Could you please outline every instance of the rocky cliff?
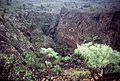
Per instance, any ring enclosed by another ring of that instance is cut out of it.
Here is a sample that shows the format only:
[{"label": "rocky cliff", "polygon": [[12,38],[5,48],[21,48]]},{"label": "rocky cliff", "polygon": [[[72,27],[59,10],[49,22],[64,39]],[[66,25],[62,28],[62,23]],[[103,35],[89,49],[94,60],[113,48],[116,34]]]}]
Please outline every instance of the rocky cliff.
[{"label": "rocky cliff", "polygon": [[55,21],[51,22],[53,18],[53,16],[51,14],[47,13],[39,13],[31,11],[26,11],[28,12],[18,12],[4,15],[4,18],[0,17],[0,52],[3,53],[21,54],[27,51],[33,50],[31,51],[33,51],[37,49],[40,49],[42,47],[49,47],[53,45],[54,45],[53,39],[50,37],[54,37],[53,34],[54,36],[55,28],[57,28],[53,26],[55,26]]},{"label": "rocky cliff", "polygon": [[[120,50],[120,14],[120,8],[119,4],[120,2],[118,0],[114,1],[107,0],[107,1],[95,1],[90,2],[89,0],[85,1],[81,1],[77,0],[82,4],[83,2],[84,4],[80,6],[76,4],[77,2],[69,2],[59,1],[65,4],[62,8],[60,14],[51,13],[42,11],[42,12],[34,10],[21,10],[9,13],[3,17],[5,15],[1,15],[0,20],[0,51],[4,53],[6,53],[10,51],[8,50],[14,49],[15,52],[22,53],[30,49],[30,50],[35,48],[38,49],[41,47],[51,47],[55,48],[55,41],[57,40],[63,44],[68,46],[71,48],[76,48],[77,44],[79,44],[92,41],[94,42],[106,44],[111,46],[115,49]],[[68,4],[68,3],[72,4],[73,3],[79,6],[80,7],[69,7],[69,5]]]},{"label": "rocky cliff", "polygon": [[1,20],[0,23],[0,52],[5,53],[17,54],[20,53],[20,54],[32,47],[32,45],[29,41],[26,36],[24,36],[23,32],[20,31],[18,27],[20,25],[17,25],[13,22],[7,19],[3,19],[5,20]]},{"label": "rocky cliff", "polygon": [[120,17],[120,13],[119,9],[118,11],[112,10],[114,11],[110,11],[94,12],[82,12],[75,10],[65,10],[67,11],[63,10],[66,12],[62,13],[61,12],[61,17],[59,25],[57,29],[58,34],[57,35],[58,40],[61,41],[74,48],[79,44],[92,41],[109,45],[116,49],[120,50]]}]

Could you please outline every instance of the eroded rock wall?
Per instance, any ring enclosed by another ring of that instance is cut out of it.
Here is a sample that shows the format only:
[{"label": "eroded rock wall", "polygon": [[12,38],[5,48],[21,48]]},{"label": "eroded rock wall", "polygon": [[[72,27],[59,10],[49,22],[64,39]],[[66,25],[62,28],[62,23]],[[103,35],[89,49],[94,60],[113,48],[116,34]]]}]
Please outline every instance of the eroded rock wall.
[{"label": "eroded rock wall", "polygon": [[52,21],[52,17],[53,17],[51,14],[47,13],[40,13],[33,11],[25,11],[21,12],[21,11],[19,12],[14,12],[9,14],[5,14],[3,19],[1,16],[0,19],[0,52],[3,53],[20,54],[21,54],[28,51],[34,51],[41,48],[42,47],[52,47],[50,46],[54,45],[53,39],[50,37],[54,37],[51,35],[55,35],[51,33],[55,31],[54,27],[54,25],[55,27],[54,22],[50,22]]},{"label": "eroded rock wall", "polygon": [[0,52],[3,53],[17,54],[21,54],[26,51],[30,49],[32,46],[32,45],[27,38],[23,33],[23,31],[22,33],[18,27],[19,25],[14,24],[14,22],[13,22],[8,19],[1,19],[0,22]]},{"label": "eroded rock wall", "polygon": [[76,48],[77,45],[75,44],[77,43],[79,44],[92,41],[99,43],[101,43],[109,45],[118,50],[120,50],[120,14],[119,16],[120,12],[120,11],[111,11],[95,12],[82,12],[75,10],[69,10],[63,13],[61,13],[62,15],[61,14],[61,19],[59,23],[59,25],[57,29],[57,38],[60,42],[61,41],[74,48]]}]

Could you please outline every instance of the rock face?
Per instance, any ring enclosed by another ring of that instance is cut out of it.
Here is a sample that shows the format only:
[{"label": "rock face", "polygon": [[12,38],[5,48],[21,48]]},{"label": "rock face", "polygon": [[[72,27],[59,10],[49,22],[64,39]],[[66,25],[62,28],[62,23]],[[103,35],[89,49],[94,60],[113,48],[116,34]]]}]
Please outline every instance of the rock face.
[{"label": "rock face", "polygon": [[60,42],[61,41],[74,48],[77,46],[76,43],[80,44],[85,42],[89,42],[92,41],[109,45],[118,50],[120,50],[120,14],[119,16],[120,12],[120,11],[112,11],[96,12],[82,12],[75,10],[69,10],[63,13],[61,13],[62,15],[61,14],[61,19],[59,25],[57,29],[57,38]]},{"label": "rock face", "polygon": [[[1,16],[0,19],[0,52],[3,53],[4,53],[21,54],[28,51],[32,50],[33,51],[41,48],[42,47],[52,47],[50,46],[54,45],[53,39],[51,38],[54,34],[52,33],[55,32],[54,25],[55,27],[55,23],[50,21],[52,20],[52,15],[48,13],[39,13],[31,11],[30,12],[26,11],[28,12],[17,12],[10,14],[5,15],[3,20]],[[48,36],[52,36],[50,37]]]},{"label": "rock face", "polygon": [[[13,50],[14,53],[22,53],[26,51],[30,50],[34,48],[38,49],[41,47],[51,47],[55,48],[54,44],[55,44],[53,39],[57,40],[63,43],[64,43],[65,48],[66,43],[70,48],[76,48],[77,44],[79,44],[92,41],[109,45],[116,49],[120,50],[120,16],[120,12],[118,4],[115,6],[115,4],[120,1],[117,0],[112,3],[112,6],[106,6],[107,3],[111,4],[112,1],[108,0],[105,2],[104,7],[100,10],[101,7],[94,5],[98,5],[98,4],[102,6],[102,3],[104,3],[104,1],[101,2],[92,0],[92,2],[89,1],[89,0],[85,0],[86,3],[79,8],[80,7],[73,7],[69,8],[65,6],[61,9],[60,15],[53,14],[45,12],[33,11],[28,11],[26,10],[13,12],[7,17],[2,14],[0,18],[0,52],[5,53],[9,53],[10,51],[8,50]],[[76,2],[71,2],[70,3],[74,3],[74,5],[80,4]],[[78,0],[74,0],[80,2],[81,4],[85,2],[84,1],[82,2]],[[64,4],[68,3],[69,1],[65,3]],[[104,12],[102,9],[105,9]],[[56,46],[57,47],[60,47],[58,46],[60,45]],[[15,0],[14,0],[12,1],[17,1]]]},{"label": "rock face", "polygon": [[3,53],[19,54],[20,54],[28,50],[32,47],[32,45],[27,38],[23,33],[23,31],[22,33],[18,27],[20,25],[14,25],[16,24],[8,19],[3,19],[5,20],[0,20],[0,52]]}]

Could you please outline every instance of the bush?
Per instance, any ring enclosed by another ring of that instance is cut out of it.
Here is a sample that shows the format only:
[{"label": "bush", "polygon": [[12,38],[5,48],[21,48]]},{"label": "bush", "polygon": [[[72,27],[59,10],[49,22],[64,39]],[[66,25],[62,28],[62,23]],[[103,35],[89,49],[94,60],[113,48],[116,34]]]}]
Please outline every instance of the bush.
[{"label": "bush", "polygon": [[[58,55],[60,54],[56,52],[51,48],[46,48],[48,49],[44,48],[41,48],[41,49],[40,53],[44,54],[47,58],[46,60],[48,60],[48,58],[52,60],[52,63],[60,63],[62,61],[67,61],[71,59],[71,57],[67,56],[63,57],[60,55]],[[50,60],[49,59],[49,61],[50,61]],[[53,60],[54,60],[54,61],[53,62]]]},{"label": "bush", "polygon": [[32,52],[28,52],[24,54],[24,61],[25,61],[27,66],[30,67],[37,69],[41,69],[45,68],[45,66],[41,61],[40,63],[40,58],[38,58],[36,54]]},{"label": "bush", "polygon": [[13,68],[14,71],[11,76],[13,80],[22,81],[33,81],[34,79],[33,78],[33,74],[31,70],[29,70],[22,66],[17,66]]},{"label": "bush", "polygon": [[115,50],[114,50],[110,47],[106,45],[100,44],[93,44],[91,41],[90,43],[82,44],[79,48],[75,49],[75,55],[84,57],[86,64],[88,67],[89,68],[93,70],[96,69],[96,71],[99,70],[104,70],[104,68],[105,68],[109,65],[114,64],[112,65],[117,65],[117,68],[115,66],[111,66],[113,67],[117,69],[118,69],[120,68],[120,66],[118,65],[120,61],[120,52],[118,52]]},{"label": "bush", "polygon": [[0,54],[0,80],[7,80],[9,77],[10,72],[11,74],[11,68],[13,68],[15,61],[14,55],[6,54]]},{"label": "bush", "polygon": [[51,48],[42,48],[38,51],[35,52],[37,53],[29,52],[25,53],[23,57],[24,57],[23,60],[26,64],[26,66],[32,68],[33,69],[37,69],[42,70],[51,71],[55,74],[59,74],[61,70],[61,67],[58,65],[61,65],[63,63],[61,62],[68,61],[72,58],[68,56],[63,57],[60,55],[58,55],[60,54],[56,52]]},{"label": "bush", "polygon": [[54,74],[57,75],[61,73],[62,69],[61,67],[62,63],[62,62],[70,60],[71,58],[68,56],[63,57],[56,52],[51,48],[42,48],[38,51],[32,52],[27,52],[22,55],[6,54],[0,54],[0,68],[3,69],[0,73],[3,75],[0,75],[0,80],[2,76],[2,79],[6,78],[5,79],[9,80],[26,81],[33,81],[36,79],[35,75],[37,74],[34,72],[38,71],[39,72],[43,72],[54,75]]},{"label": "bush", "polygon": [[62,70],[62,69],[59,65],[55,65],[53,69],[52,70],[56,75],[60,74]]},{"label": "bush", "polygon": [[[81,78],[84,77],[88,77],[90,75],[90,71],[89,70],[85,70],[73,69],[68,69],[70,70],[65,70],[63,71],[63,75],[67,76],[74,77],[77,79]],[[77,81],[79,80],[75,80]]]},{"label": "bush", "polygon": [[[60,66],[58,66],[62,64],[62,62],[68,61],[72,58],[68,56],[63,57],[60,55],[58,55],[60,54],[56,52],[51,48],[41,48],[40,53],[40,55],[43,54],[42,57],[43,59],[42,59],[47,67],[48,68],[52,68],[50,69],[54,72],[53,73],[57,74],[61,73],[62,70]],[[45,58],[43,58],[43,57],[44,57]]]}]

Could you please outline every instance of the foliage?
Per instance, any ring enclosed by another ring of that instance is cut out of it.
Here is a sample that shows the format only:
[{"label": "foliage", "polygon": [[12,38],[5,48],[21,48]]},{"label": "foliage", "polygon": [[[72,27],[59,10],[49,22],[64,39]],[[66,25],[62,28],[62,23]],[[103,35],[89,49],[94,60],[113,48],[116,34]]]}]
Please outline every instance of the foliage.
[{"label": "foliage", "polygon": [[[60,66],[62,62],[66,61],[70,61],[68,60],[72,59],[68,56],[63,57],[56,52],[51,48],[42,48],[38,51],[34,52],[27,52],[22,55],[18,56],[6,54],[0,54],[1,58],[0,56],[0,62],[4,62],[2,66],[3,66],[4,69],[5,67],[5,71],[9,71],[8,73],[9,75],[5,78],[8,78],[10,80],[25,81],[32,81],[36,80],[34,78],[36,77],[34,77],[35,75],[33,71],[33,70],[35,71],[36,70],[40,72],[46,72],[44,71],[51,72],[56,75],[60,74],[62,70],[61,66]],[[2,78],[2,75],[1,76]]]},{"label": "foliage", "polygon": [[66,57],[62,57],[62,61],[70,61],[72,58],[69,56],[64,56]]},{"label": "foliage", "polygon": [[68,61],[72,58],[68,56],[63,57],[60,55],[58,55],[60,54],[56,52],[51,48],[41,48],[40,53],[40,54],[44,54],[41,56],[46,57],[42,60],[44,60],[46,65],[48,66],[46,67],[52,68],[52,71],[56,74],[57,74],[61,73],[61,69],[62,70],[60,66],[59,65],[63,62]]},{"label": "foliage", "polygon": [[33,52],[29,52],[25,53],[23,57],[25,57],[23,59],[28,67],[30,67],[36,69],[46,70],[50,69],[50,70],[54,72],[52,73],[59,74],[61,71],[61,67],[59,66],[62,62],[67,61],[68,61],[72,58],[68,56],[63,57],[60,55],[58,55],[60,54],[56,52],[51,48],[41,48],[40,50],[34,53]]},{"label": "foliage", "polygon": [[106,67],[108,68],[110,69],[106,69],[111,73],[120,72],[120,64],[118,63],[114,64],[110,64]]},{"label": "foliage", "polygon": [[114,50],[110,47],[106,45],[100,44],[92,44],[92,42],[89,43],[83,44],[79,47],[80,48],[75,49],[75,54],[77,54],[79,56],[83,56],[84,57],[88,67],[95,68],[104,68],[109,64],[115,64],[120,62],[120,52],[118,52]]},{"label": "foliage", "polygon": [[32,71],[24,67],[20,66],[17,66],[13,68],[14,72],[12,76],[13,79],[18,80],[32,81],[33,81],[33,75]]},{"label": "foliage", "polygon": [[84,70],[74,69],[70,69],[68,70],[64,70],[63,76],[64,75],[66,75],[72,77],[80,78],[81,77],[85,77],[90,75],[90,71],[88,70]]},{"label": "foliage", "polygon": [[43,58],[44,63],[46,61],[53,63],[51,64],[58,64],[60,62],[61,58],[61,56],[58,56],[60,55],[51,48],[41,48],[40,52],[40,56],[41,55],[46,58]]},{"label": "foliage", "polygon": [[44,48],[41,48],[40,54],[41,53],[47,56],[48,58],[46,59],[50,58],[49,59],[51,58],[53,60],[54,58],[54,61],[51,62],[55,63],[60,63],[62,61],[67,61],[71,59],[71,57],[67,56],[63,57],[59,55],[60,54],[56,52],[51,48],[46,48],[48,49]]},{"label": "foliage", "polygon": [[[120,68],[119,70],[120,66],[119,64],[120,62],[120,52],[117,51],[112,49],[112,48],[106,45],[94,43],[92,42],[84,44],[83,44],[74,51],[75,52],[75,56],[76,55],[79,57],[84,57],[85,63],[87,65],[87,69],[91,72],[91,75],[95,81],[104,80],[104,75],[108,73],[113,72],[111,73],[118,71],[116,72],[120,72]],[[97,76],[98,78],[95,77]]]},{"label": "foliage", "polygon": [[4,60],[5,64],[5,65],[12,64],[14,61],[15,60],[14,55],[9,55],[3,54],[1,55],[0,53],[0,60]]},{"label": "foliage", "polygon": [[57,58],[58,54],[59,53],[55,52],[52,48],[46,48],[48,49],[44,48],[41,48],[41,49],[40,53],[45,54],[49,57],[52,57]]},{"label": "foliage", "polygon": [[62,70],[62,69],[59,65],[55,65],[52,70],[56,75],[60,74]]},{"label": "foliage", "polygon": [[27,52],[29,53],[25,53],[24,58],[25,63],[26,61],[27,66],[38,69],[39,68],[46,68],[43,66],[46,66],[39,61],[40,58],[37,57],[35,53],[31,52]]},{"label": "foliage", "polygon": [[[19,57],[14,55],[14,54],[0,54],[0,63],[4,64],[2,66],[0,64],[0,67],[2,67],[3,71],[2,70],[2,75],[0,75],[0,77],[2,77],[6,79],[6,80],[9,79],[7,80],[11,80],[24,81],[22,80],[29,81],[33,81],[32,75],[33,77],[32,71],[27,68],[29,67],[24,66],[22,63],[23,60],[19,58],[17,58]],[[7,75],[6,73],[7,71]]]},{"label": "foliage", "polygon": [[25,53],[25,62],[29,65],[35,64],[37,59],[35,58],[37,58],[35,54],[31,52],[27,52],[29,53]]}]

